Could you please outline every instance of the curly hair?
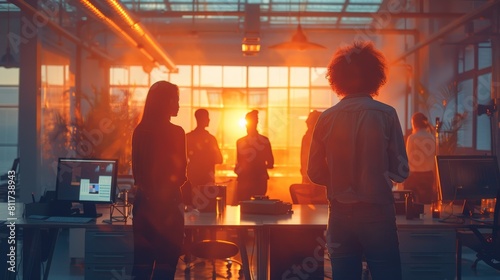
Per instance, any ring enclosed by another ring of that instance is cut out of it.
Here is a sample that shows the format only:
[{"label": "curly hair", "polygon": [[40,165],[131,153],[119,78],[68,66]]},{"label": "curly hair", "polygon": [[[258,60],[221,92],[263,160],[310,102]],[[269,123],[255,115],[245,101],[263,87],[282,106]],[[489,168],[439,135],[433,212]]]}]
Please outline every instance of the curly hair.
[{"label": "curly hair", "polygon": [[365,93],[374,96],[378,95],[379,88],[386,83],[386,76],[387,64],[384,56],[380,51],[376,50],[372,42],[367,42],[359,41],[349,45],[338,49],[333,56],[327,68],[327,72],[326,77],[331,87],[339,96],[343,96],[360,93]]}]

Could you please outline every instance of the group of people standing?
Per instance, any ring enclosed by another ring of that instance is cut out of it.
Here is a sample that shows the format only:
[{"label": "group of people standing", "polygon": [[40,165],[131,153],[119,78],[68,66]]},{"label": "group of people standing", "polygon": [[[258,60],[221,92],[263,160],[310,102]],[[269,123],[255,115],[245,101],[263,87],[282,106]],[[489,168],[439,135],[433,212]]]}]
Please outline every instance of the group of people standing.
[{"label": "group of people standing", "polygon": [[[373,279],[400,280],[402,275],[392,187],[394,182],[402,182],[410,175],[408,187],[430,182],[427,173],[431,163],[422,157],[432,153],[432,141],[423,130],[426,126],[426,119],[419,115],[412,117],[414,132],[405,143],[397,113],[393,107],[375,100],[380,88],[386,81],[386,62],[383,54],[370,42],[357,42],[338,49],[327,68],[327,78],[332,89],[342,98],[337,104],[322,112],[314,112],[307,121],[308,131],[302,145],[311,148],[301,151],[303,181],[326,186],[329,205],[329,217],[327,223],[327,248],[330,256],[334,280],[361,279],[362,261],[366,260]],[[134,131],[132,149],[132,163],[135,183],[138,188],[133,210],[134,250],[134,262],[133,275],[136,279],[174,279],[177,263],[182,251],[184,227],[181,187],[188,180],[193,185],[201,185],[214,182],[214,165],[223,161],[215,138],[205,130],[210,121],[208,111],[201,109],[196,111],[197,127],[186,135],[182,127],[170,123],[170,118],[177,115],[179,108],[179,92],[177,86],[162,80],[151,87],[147,96],[142,120]],[[246,115],[247,135],[237,140],[237,160],[234,172],[238,175],[237,197],[238,201],[249,199],[253,195],[262,195],[266,193],[268,176],[267,169],[273,168],[274,160],[269,139],[257,131],[258,111],[253,110]],[[427,191],[417,194],[423,198],[428,196]]]},{"label": "group of people standing", "polygon": [[[134,131],[132,145],[132,164],[134,177],[137,188],[133,210],[134,250],[134,265],[132,275],[138,279],[174,279],[177,264],[183,248],[184,230],[184,201],[182,187],[185,193],[191,193],[191,186],[209,185],[215,182],[215,165],[222,163],[223,159],[216,138],[206,130],[210,122],[209,113],[206,109],[198,109],[195,113],[197,127],[186,135],[183,128],[170,122],[171,117],[177,116],[179,109],[179,90],[177,86],[166,81],[158,81],[150,87],[146,100],[142,120]],[[237,161],[234,172],[238,175],[238,185],[236,191],[237,201],[247,200],[256,195],[265,195],[269,176],[267,170],[274,167],[274,159],[269,139],[257,132],[258,111],[254,110],[245,115],[247,135],[237,140]],[[189,194],[187,200],[191,199]]]}]

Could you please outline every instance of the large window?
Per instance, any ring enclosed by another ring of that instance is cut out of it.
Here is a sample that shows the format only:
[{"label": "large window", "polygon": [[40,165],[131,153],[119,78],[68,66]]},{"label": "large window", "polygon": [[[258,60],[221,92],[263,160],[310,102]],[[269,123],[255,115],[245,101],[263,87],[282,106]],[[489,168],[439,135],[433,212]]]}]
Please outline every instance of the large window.
[{"label": "large window", "polygon": [[179,73],[164,73],[156,69],[151,72],[148,81],[147,74],[135,72],[141,67],[117,67],[111,69],[110,81],[112,95],[118,95],[125,90],[131,93],[130,99],[133,106],[142,110],[149,85],[159,80],[167,80],[178,85],[180,89],[180,109],[178,117],[172,119],[172,122],[182,126],[187,133],[196,127],[194,113],[197,108],[205,108],[209,110],[211,122],[208,128],[209,132],[216,136],[224,157],[224,164],[219,167],[225,170],[232,170],[235,162],[236,150],[236,139],[245,136],[244,117],[247,112],[253,109],[259,110],[259,131],[269,137],[276,160],[276,169],[271,172],[285,173],[292,176],[299,176],[299,159],[301,140],[307,128],[305,122],[309,111],[314,109],[322,111],[338,102],[338,98],[331,90],[325,78],[326,68],[294,67],[233,66],[179,65]]},{"label": "large window", "polygon": [[18,157],[18,117],[19,95],[19,68],[8,68],[0,67],[0,131],[3,133],[0,133],[0,175],[11,169],[14,159]]},{"label": "large window", "polygon": [[452,106],[455,113],[462,113],[466,112],[466,118],[464,124],[458,134],[458,152],[467,153],[482,153],[491,151],[491,118],[485,114],[479,115],[476,109],[477,104],[487,105],[491,105],[491,79],[492,51],[490,42],[483,42],[465,46],[459,49],[458,56],[457,79],[458,85],[455,106]]}]

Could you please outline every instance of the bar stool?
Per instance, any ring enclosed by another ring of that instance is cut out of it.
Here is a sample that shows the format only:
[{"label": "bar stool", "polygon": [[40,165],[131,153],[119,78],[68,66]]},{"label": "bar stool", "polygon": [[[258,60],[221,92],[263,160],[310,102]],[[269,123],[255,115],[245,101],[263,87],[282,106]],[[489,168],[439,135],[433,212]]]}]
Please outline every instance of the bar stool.
[{"label": "bar stool", "polygon": [[[239,253],[239,248],[235,243],[227,241],[221,240],[203,240],[193,244],[190,251],[191,255],[196,256],[194,257],[210,260],[212,264],[212,279],[219,277],[230,279],[232,275],[231,271],[232,263],[234,262],[240,264],[241,267],[242,265],[240,262],[232,259]],[[227,262],[226,266],[227,268],[227,277],[220,275],[216,274],[216,267],[215,263],[217,259],[226,260]],[[241,276],[241,268],[239,273]]]}]

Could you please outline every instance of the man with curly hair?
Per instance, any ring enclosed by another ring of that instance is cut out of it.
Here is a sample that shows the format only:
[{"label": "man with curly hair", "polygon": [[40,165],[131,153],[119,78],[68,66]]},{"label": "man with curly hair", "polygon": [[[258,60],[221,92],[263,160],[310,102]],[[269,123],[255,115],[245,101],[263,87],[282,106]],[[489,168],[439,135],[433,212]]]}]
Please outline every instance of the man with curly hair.
[{"label": "man with curly hair", "polygon": [[372,42],[357,42],[337,50],[328,66],[327,77],[332,89],[341,99],[338,103],[322,113],[314,129],[309,158],[308,174],[312,182],[327,186],[327,194],[330,206],[327,230],[327,243],[332,265],[333,278],[337,280],[348,279],[361,279],[363,258],[365,258],[373,280],[398,280],[402,278],[394,199],[392,192],[393,181],[402,182],[408,176],[409,170],[403,135],[396,111],[393,107],[372,99],[379,94],[379,89],[386,81],[386,63],[383,54],[374,48]]}]

